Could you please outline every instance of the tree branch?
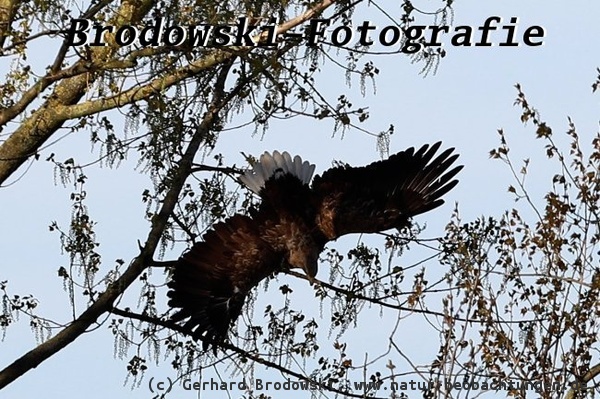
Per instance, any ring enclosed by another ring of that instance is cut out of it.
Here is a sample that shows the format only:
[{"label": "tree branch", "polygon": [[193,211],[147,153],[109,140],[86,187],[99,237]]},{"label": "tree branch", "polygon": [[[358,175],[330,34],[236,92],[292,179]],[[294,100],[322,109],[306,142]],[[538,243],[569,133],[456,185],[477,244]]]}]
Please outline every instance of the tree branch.
[{"label": "tree branch", "polygon": [[[118,107],[148,98],[152,94],[163,91],[184,80],[218,64],[230,60],[235,54],[249,52],[253,48],[245,47],[231,47],[226,50],[215,50],[204,57],[191,63],[169,75],[155,79],[148,84],[140,87],[135,87],[109,98],[105,98],[80,104],[62,107],[57,113],[58,118],[70,119],[85,116]],[[335,0],[324,0],[300,15],[278,26],[277,35],[286,32],[300,25],[321,12],[333,4]],[[266,32],[253,39],[258,40],[267,36]]]},{"label": "tree branch", "polygon": [[0,0],[0,51],[3,47],[9,31],[16,12],[17,6],[19,2],[15,0]]},{"label": "tree branch", "polygon": [[232,167],[220,167],[201,164],[195,164],[191,171],[194,172],[206,171],[221,172],[228,175],[241,174],[245,172],[245,169],[234,168]]},{"label": "tree branch", "polygon": [[[57,335],[33,349],[24,355],[0,372],[0,389],[11,383],[26,372],[36,367],[48,358],[75,340],[104,313],[111,310],[114,302],[140,275],[149,265],[163,233],[168,220],[177,203],[179,195],[190,172],[194,157],[208,133],[218,119],[218,113],[237,91],[232,91],[229,96],[223,98],[222,87],[217,84],[213,100],[191,140],[186,151],[179,162],[176,170],[171,181],[171,186],[164,199],[161,209],[152,219],[152,226],[145,244],[142,248],[140,254],[133,261],[120,278],[110,285],[104,293],[100,294],[95,302],[67,327],[60,331]],[[221,77],[223,81],[230,67],[226,67]]]},{"label": "tree branch", "polygon": [[[227,50],[214,50],[206,56],[187,65],[167,75],[155,79],[146,85],[134,87],[114,96],[77,104],[97,77],[91,71],[63,81],[57,87],[49,100],[22,123],[19,127],[0,147],[0,185],[19,167],[40,148],[47,139],[67,120],[90,115],[122,106],[146,99],[154,94],[162,92],[190,77],[235,57],[236,52],[247,52],[253,49],[245,47],[234,47]],[[288,31],[310,19],[333,4],[335,0],[324,0],[300,15],[284,23],[277,28],[278,34]],[[111,46],[93,48],[94,59],[109,59],[107,52],[113,51]],[[131,19],[133,14],[140,18],[146,13],[135,9],[143,7],[127,4],[125,15]],[[14,110],[5,115],[0,114],[0,127],[15,116]],[[120,18],[116,25],[132,24],[130,20]],[[146,11],[152,2],[147,1],[144,5]],[[39,93],[39,88],[34,87],[32,93]],[[27,105],[32,101],[26,100]]]},{"label": "tree branch", "polygon": [[[383,307],[401,311],[406,311],[412,313],[419,313],[444,318],[452,317],[454,321],[484,324],[489,322],[487,320],[464,318],[450,315],[440,312],[433,311],[428,309],[421,309],[392,304],[381,300],[377,298],[370,297],[351,291],[344,289],[320,280],[315,279],[316,283],[321,286],[342,295],[366,301]],[[532,319],[530,320],[513,320],[509,321],[503,320],[504,321],[498,320],[498,323],[510,324],[529,323],[544,321],[541,319]],[[309,281],[306,275],[292,270],[285,270],[284,273]],[[403,292],[403,294],[411,294],[411,292]]]},{"label": "tree branch", "polygon": [[[16,130],[0,146],[0,185],[20,166],[40,148],[63,124],[67,118],[62,118],[58,111],[66,106],[76,104],[88,90],[98,76],[90,71],[62,81],[54,90],[47,101],[22,122]],[[129,25],[137,23],[150,9],[153,3],[149,0],[139,1],[130,0],[123,2],[111,23],[118,25]],[[19,104],[17,108],[0,112],[0,127],[23,111],[36,97],[46,85],[52,83],[52,79],[42,81],[31,88],[17,104]],[[110,46],[95,47],[90,51],[91,59],[107,59],[116,51],[117,47]],[[86,60],[79,60],[73,68],[82,68],[78,65],[85,65]]]},{"label": "tree branch", "polygon": [[587,387],[587,383],[593,380],[596,376],[600,375],[600,364],[596,364],[578,381],[575,384],[567,393],[564,398],[567,399],[572,399],[576,398],[578,393],[580,393],[586,396],[586,390],[591,389]]},{"label": "tree branch", "polygon": [[[220,342],[216,344],[225,350],[233,352],[243,357],[251,360],[270,368],[272,368],[303,381],[314,384],[321,389],[340,394],[345,397],[356,398],[364,398],[364,395],[353,394],[333,387],[333,386],[324,384],[320,381],[314,380],[304,375],[289,369],[278,364],[265,359],[256,354],[247,351],[227,342]],[[142,321],[150,324],[157,325],[179,332],[185,335],[189,335],[189,332],[181,326],[171,321],[132,312],[128,310],[123,310],[116,308],[112,308],[110,312],[120,316]],[[372,399],[385,399],[387,398],[373,396]]]}]

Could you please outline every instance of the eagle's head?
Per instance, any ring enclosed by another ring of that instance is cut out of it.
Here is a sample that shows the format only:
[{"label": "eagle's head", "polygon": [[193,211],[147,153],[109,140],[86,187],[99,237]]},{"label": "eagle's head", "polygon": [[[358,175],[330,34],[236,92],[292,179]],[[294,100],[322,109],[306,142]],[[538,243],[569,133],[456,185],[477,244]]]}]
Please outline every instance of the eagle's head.
[{"label": "eagle's head", "polygon": [[312,239],[304,236],[304,239],[297,241],[289,247],[288,260],[289,265],[293,268],[301,268],[306,275],[310,283],[313,284],[318,270],[318,265],[320,250]]}]

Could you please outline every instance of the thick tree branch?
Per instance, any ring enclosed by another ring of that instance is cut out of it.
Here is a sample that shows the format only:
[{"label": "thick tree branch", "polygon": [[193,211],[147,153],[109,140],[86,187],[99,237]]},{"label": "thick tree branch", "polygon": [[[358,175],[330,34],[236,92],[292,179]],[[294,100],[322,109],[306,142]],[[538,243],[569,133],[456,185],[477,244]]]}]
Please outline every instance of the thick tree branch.
[{"label": "thick tree branch", "polygon": [[16,12],[17,6],[19,2],[15,0],[0,0],[0,51],[4,46],[4,44],[9,31]]},{"label": "thick tree branch", "polygon": [[[231,59],[235,54],[248,52],[252,48],[244,47],[232,47],[225,50],[216,50],[211,53],[168,75],[156,79],[144,86],[132,88],[112,97],[97,100],[75,105],[65,106],[57,111],[57,118],[70,119],[84,116],[119,107],[148,98],[150,95],[164,91],[182,81],[218,64]],[[277,33],[280,34],[290,30],[300,25],[321,12],[334,3],[334,0],[325,0],[314,6],[304,13],[280,25],[277,29]]]},{"label": "thick tree branch", "polygon": [[[57,129],[67,120],[90,115],[123,106],[148,98],[153,95],[164,91],[188,78],[196,75],[207,69],[232,59],[237,52],[249,52],[251,48],[231,48],[227,51],[217,50],[198,60],[165,76],[157,78],[145,85],[132,88],[115,96],[77,104],[90,85],[96,78],[92,72],[84,73],[63,81],[58,85],[48,101],[23,122],[19,127],[0,147],[0,185],[20,166],[40,148]],[[335,0],[324,0],[300,15],[278,26],[277,32],[282,33],[292,29],[318,14],[333,4]],[[0,127],[16,116],[16,110],[24,110],[23,106],[30,103],[32,99],[27,99],[17,108],[4,115],[0,114]],[[132,14],[140,18],[145,14],[129,4],[128,14],[129,20],[121,18],[115,25],[131,24]],[[108,46],[93,49],[98,53],[93,59],[107,59],[111,56],[105,53],[113,47]],[[40,92],[46,81],[39,87],[32,88],[29,96]],[[144,5],[146,12],[150,2],[146,1]]]},{"label": "thick tree branch", "polygon": [[[161,47],[159,48],[145,48],[134,51],[124,58],[115,58],[108,60],[100,60],[96,58],[90,61],[84,60],[80,60],[71,66],[65,69],[57,69],[53,68],[44,76],[23,93],[19,100],[11,106],[0,110],[0,128],[22,112],[45,90],[53,83],[69,78],[84,74],[92,74],[101,70],[111,70],[131,68],[137,65],[138,59],[151,56],[170,51],[168,48]],[[57,57],[58,62],[62,57]]]},{"label": "thick tree branch", "polygon": [[82,334],[104,313],[111,310],[114,302],[140,275],[149,265],[163,233],[168,220],[177,203],[179,195],[190,172],[195,155],[209,132],[217,121],[219,112],[228,101],[239,91],[232,91],[226,98],[222,96],[223,83],[230,67],[226,67],[220,77],[221,84],[217,84],[215,96],[213,101],[193,136],[186,151],[179,162],[171,183],[160,210],[152,219],[152,227],[140,254],[133,261],[120,278],[110,285],[105,292],[98,296],[97,300],[72,323],[52,338],[33,349],[27,353],[0,372],[0,389],[9,384],[26,372],[35,367],[73,341]]},{"label": "thick tree branch", "polygon": [[[20,124],[16,131],[12,133],[0,147],[0,185],[21,165],[30,157],[62,126],[66,119],[59,116],[57,111],[66,106],[76,104],[87,91],[97,77],[94,73],[88,72],[64,80],[58,85],[45,103]],[[151,0],[135,1],[123,1],[112,22],[116,25],[134,24],[140,21],[150,9],[153,3]],[[0,127],[18,115],[17,111],[22,112],[27,105],[32,102],[44,87],[52,82],[42,80],[41,86],[35,86],[27,92],[23,101],[16,109],[0,113]],[[96,47],[90,52],[92,60],[110,58],[111,54],[115,52],[117,47],[111,46]],[[76,65],[86,62],[80,59],[74,67],[81,68]]]},{"label": "thick tree branch", "polygon": [[586,391],[593,389],[586,385],[600,374],[600,364],[597,364],[591,368],[579,381],[575,382],[573,387],[568,391],[564,398],[567,399],[572,399],[576,398],[578,394],[582,394],[583,396],[587,397]]},{"label": "thick tree branch", "polygon": [[40,79],[26,91],[23,94],[16,103],[11,106],[4,109],[0,110],[0,128],[11,120],[25,110],[25,108],[35,100],[38,96],[40,94],[53,83],[66,78],[77,76],[90,71],[91,69],[86,62],[79,61],[71,67],[54,74],[48,74]]}]

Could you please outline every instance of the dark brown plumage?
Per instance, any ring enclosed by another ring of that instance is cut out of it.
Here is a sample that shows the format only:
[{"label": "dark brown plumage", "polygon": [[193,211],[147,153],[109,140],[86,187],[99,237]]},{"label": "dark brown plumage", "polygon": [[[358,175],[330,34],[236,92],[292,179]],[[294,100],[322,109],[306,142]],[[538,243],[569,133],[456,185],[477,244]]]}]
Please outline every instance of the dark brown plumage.
[{"label": "dark brown plumage", "polygon": [[449,149],[434,157],[442,143],[438,142],[432,146],[425,145],[416,151],[411,148],[364,167],[335,167],[314,178],[311,188],[309,184],[315,166],[283,152],[265,153],[249,172],[239,179],[262,198],[261,205],[247,216],[238,214],[214,225],[177,263],[169,287],[170,306],[179,309],[172,317],[175,321],[186,320],[184,326],[194,338],[203,340],[205,350],[212,344],[215,351],[219,342],[225,339],[230,324],[239,317],[247,293],[266,277],[285,268],[302,268],[311,282],[317,273],[318,257],[327,242],[349,233],[370,233],[408,226],[410,217],[426,212],[443,204],[441,197],[458,183],[452,178],[462,169],[461,165],[448,170],[458,157]]}]

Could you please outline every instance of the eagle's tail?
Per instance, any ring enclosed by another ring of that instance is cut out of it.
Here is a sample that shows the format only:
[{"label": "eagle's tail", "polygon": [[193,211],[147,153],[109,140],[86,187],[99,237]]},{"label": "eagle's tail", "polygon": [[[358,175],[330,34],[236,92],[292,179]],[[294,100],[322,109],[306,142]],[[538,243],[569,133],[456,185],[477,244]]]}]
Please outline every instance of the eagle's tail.
[{"label": "eagle's tail", "polygon": [[288,152],[282,152],[274,151],[272,155],[266,151],[260,158],[259,161],[254,164],[252,169],[245,172],[239,179],[244,184],[251,190],[257,194],[264,188],[266,181],[273,177],[277,178],[286,174],[291,174],[297,177],[303,184],[309,184],[315,169],[315,165],[301,159],[298,155],[292,159]]}]

